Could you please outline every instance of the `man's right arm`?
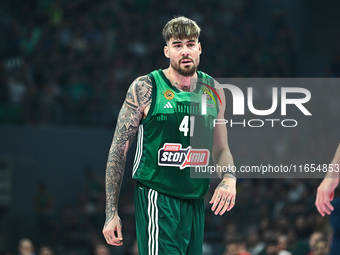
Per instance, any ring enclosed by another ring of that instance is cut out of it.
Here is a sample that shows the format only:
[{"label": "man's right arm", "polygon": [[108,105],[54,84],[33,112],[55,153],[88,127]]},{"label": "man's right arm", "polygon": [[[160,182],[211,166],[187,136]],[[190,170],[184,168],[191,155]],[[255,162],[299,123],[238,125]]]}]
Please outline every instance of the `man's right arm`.
[{"label": "man's right arm", "polygon": [[[107,162],[105,184],[106,182],[106,219],[103,231],[104,236],[108,244],[115,245],[122,245],[123,236],[122,238],[121,222],[118,213],[118,203],[120,190],[124,172],[127,152],[137,132],[140,120],[142,119],[145,108],[149,106],[151,102],[152,83],[150,78],[147,76],[142,76],[134,81],[129,88],[124,102],[119,114],[113,140],[110,149]],[[115,233],[116,230],[117,236]]]}]

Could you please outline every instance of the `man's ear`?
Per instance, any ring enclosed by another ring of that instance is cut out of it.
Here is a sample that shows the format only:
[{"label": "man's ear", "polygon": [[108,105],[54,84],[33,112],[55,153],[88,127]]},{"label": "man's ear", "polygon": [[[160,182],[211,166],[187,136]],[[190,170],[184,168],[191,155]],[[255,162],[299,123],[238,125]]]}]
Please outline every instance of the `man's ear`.
[{"label": "man's ear", "polygon": [[198,44],[199,52],[199,56],[202,52],[202,49],[200,41]]},{"label": "man's ear", "polygon": [[167,45],[165,46],[164,47],[164,54],[167,58],[171,57],[169,55],[169,49]]}]

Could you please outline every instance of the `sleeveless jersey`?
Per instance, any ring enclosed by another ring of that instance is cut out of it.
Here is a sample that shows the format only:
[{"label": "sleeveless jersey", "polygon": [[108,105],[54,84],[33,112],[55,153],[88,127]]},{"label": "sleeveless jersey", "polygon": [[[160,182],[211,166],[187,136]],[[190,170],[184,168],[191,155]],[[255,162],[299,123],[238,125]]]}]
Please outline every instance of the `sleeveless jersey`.
[{"label": "sleeveless jersey", "polygon": [[[191,92],[183,92],[174,87],[166,77],[161,69],[149,73],[152,83],[152,99],[149,111],[145,119],[142,120],[139,127],[136,152],[132,174],[133,178],[140,182],[144,185],[167,195],[183,198],[195,199],[204,197],[208,190],[210,181],[209,174],[202,175],[198,178],[191,178],[190,171],[194,171],[199,167],[207,166],[211,161],[211,157],[213,146],[213,139],[214,133],[213,120],[217,118],[218,112],[218,107],[217,98],[211,87],[215,87],[212,77],[198,70],[197,74],[198,80],[195,91]],[[206,107],[203,109],[202,100],[203,99]]]}]

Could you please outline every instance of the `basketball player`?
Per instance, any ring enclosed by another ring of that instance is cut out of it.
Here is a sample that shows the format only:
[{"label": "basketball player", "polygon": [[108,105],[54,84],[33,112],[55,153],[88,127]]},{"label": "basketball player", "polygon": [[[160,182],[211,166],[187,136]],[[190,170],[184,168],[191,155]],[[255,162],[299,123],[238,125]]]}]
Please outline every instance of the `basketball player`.
[{"label": "basketball player", "polygon": [[340,154],[340,144],[339,144],[334,157],[331,163],[331,166],[324,179],[319,186],[317,190],[317,193],[316,200],[315,204],[320,214],[323,216],[326,214],[330,215],[334,208],[331,203],[334,197],[334,191],[337,186],[338,186],[339,182],[339,176]]},{"label": "basketball player", "polygon": [[[206,87],[214,88],[214,81],[210,76],[197,70],[200,61],[201,47],[199,40],[200,29],[194,21],[184,17],[178,17],[169,21],[162,30],[166,45],[163,52],[171,64],[164,70],[159,69],[136,79],[129,87],[125,101],[120,111],[112,144],[109,152],[106,173],[106,218],[103,233],[108,244],[119,246],[123,244],[122,224],[118,214],[118,201],[127,152],[138,130],[137,146],[133,170],[133,177],[136,181],[135,196],[135,209],[138,250],[140,255],[162,254],[183,255],[202,255],[204,224],[204,197],[209,187],[209,178],[190,178],[190,172],[193,166],[206,166],[210,155],[219,166],[233,166],[233,159],[228,144],[226,125],[211,125],[214,119],[224,119],[224,111],[225,99],[223,90],[219,90],[221,104],[213,104],[213,97],[207,98],[206,112],[202,111],[201,99]],[[236,192],[236,177],[231,173],[219,173],[221,180],[210,201],[215,215],[222,215],[234,207]],[[218,95],[210,93],[218,103]],[[205,82],[194,82],[199,79]]]}]

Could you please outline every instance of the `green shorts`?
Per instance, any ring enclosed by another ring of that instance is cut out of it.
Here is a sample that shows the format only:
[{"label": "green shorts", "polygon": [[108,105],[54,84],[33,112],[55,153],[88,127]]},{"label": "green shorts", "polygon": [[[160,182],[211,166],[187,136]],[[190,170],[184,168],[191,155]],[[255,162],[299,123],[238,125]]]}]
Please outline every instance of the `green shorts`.
[{"label": "green shorts", "polygon": [[205,212],[204,199],[183,199],[165,195],[147,187],[137,181],[135,189],[135,208],[136,222],[137,240],[139,255],[202,255],[202,251],[204,230],[204,222]]}]

